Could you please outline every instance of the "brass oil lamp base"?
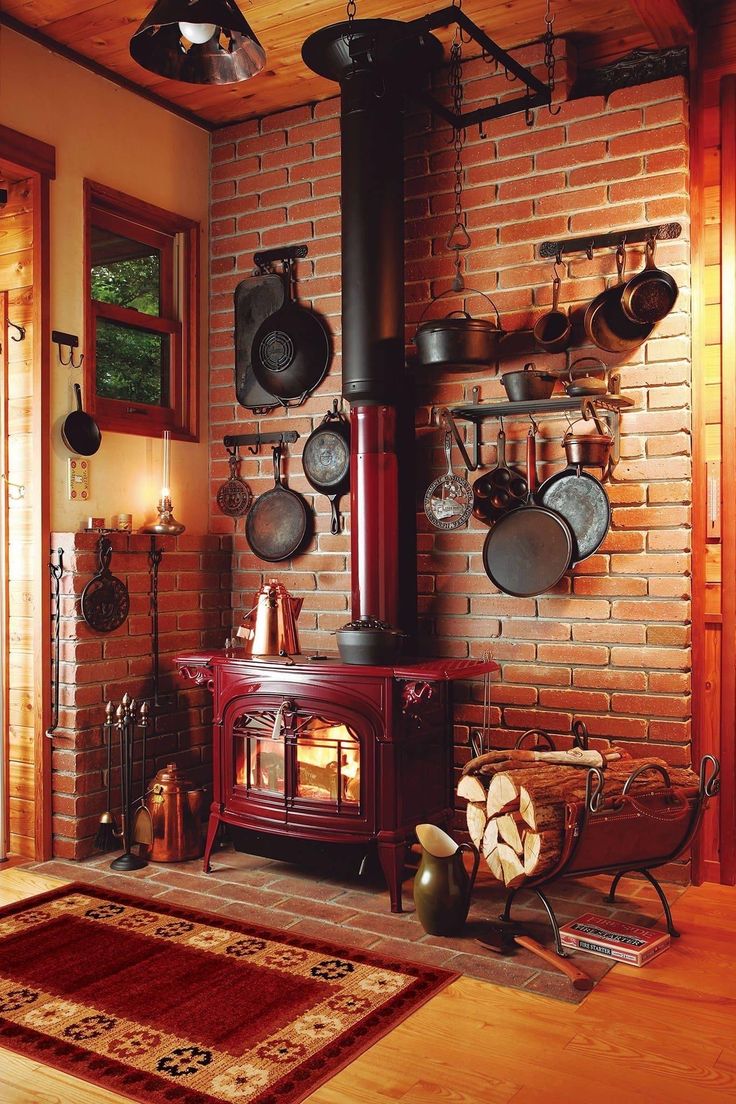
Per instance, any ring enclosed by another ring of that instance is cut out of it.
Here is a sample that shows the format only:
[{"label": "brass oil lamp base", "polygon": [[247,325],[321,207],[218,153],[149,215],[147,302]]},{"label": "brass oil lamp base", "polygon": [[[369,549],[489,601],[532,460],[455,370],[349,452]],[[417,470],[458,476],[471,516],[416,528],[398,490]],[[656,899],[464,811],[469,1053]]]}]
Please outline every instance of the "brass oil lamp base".
[{"label": "brass oil lamp base", "polygon": [[165,535],[178,535],[185,531],[185,526],[174,518],[171,500],[168,495],[160,499],[157,506],[158,515],[155,520],[141,527],[139,532],[144,534]]}]

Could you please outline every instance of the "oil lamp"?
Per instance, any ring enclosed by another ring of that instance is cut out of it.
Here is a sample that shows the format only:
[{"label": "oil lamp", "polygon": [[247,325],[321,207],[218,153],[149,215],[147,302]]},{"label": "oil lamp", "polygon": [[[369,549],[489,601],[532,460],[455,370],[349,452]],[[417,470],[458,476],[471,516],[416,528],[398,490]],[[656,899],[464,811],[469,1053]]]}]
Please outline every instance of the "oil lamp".
[{"label": "oil lamp", "polygon": [[185,526],[174,518],[171,499],[170,480],[170,431],[165,430],[163,434],[163,456],[162,483],[159,501],[157,507],[157,518],[140,529],[141,533],[168,535],[177,535],[185,531]]}]

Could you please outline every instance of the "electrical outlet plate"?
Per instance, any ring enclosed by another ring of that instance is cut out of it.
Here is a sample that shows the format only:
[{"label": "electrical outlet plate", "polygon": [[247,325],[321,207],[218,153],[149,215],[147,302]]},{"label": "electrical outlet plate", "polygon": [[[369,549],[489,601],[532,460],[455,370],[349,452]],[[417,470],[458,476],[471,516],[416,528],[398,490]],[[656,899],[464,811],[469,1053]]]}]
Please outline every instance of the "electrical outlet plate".
[{"label": "electrical outlet plate", "polygon": [[68,462],[68,496],[70,501],[88,501],[90,493],[89,484],[90,460],[78,457],[69,457]]}]

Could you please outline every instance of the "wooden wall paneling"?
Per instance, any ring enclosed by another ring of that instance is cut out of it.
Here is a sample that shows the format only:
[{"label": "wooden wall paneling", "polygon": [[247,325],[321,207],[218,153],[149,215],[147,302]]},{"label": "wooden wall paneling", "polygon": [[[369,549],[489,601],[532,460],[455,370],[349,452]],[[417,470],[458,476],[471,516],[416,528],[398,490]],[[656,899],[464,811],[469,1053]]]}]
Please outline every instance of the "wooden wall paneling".
[{"label": "wooden wall paneling", "polygon": [[[691,273],[691,342],[692,352],[691,387],[692,465],[692,527],[691,550],[692,592],[692,660],[691,679],[693,728],[691,758],[696,764],[703,753],[701,720],[704,703],[702,688],[705,666],[706,575],[705,570],[707,488],[706,479],[705,422],[703,408],[704,393],[703,377],[704,327],[707,322],[707,311],[713,308],[705,306],[704,285],[705,258],[703,245],[706,227],[706,190],[703,183],[702,87],[698,71],[698,42],[694,38],[690,43],[691,89],[690,118],[690,195]],[[697,884],[704,878],[704,855],[702,841],[696,837],[692,850],[691,876]]]},{"label": "wooden wall paneling", "polygon": [[[0,861],[7,857],[9,841],[9,764],[11,757],[10,734],[8,665],[6,659],[8,653],[9,619],[7,556],[8,540],[8,499],[6,478],[0,481],[0,693],[2,697],[0,704],[0,753],[2,757],[0,772]],[[7,317],[8,313],[8,291],[0,291],[0,473],[7,475],[7,363],[8,341]]]},{"label": "wooden wall paneling", "polygon": [[[736,716],[736,497],[733,492],[733,480],[736,469],[736,311],[729,309],[722,312],[722,415],[721,438],[722,469],[729,477],[722,481],[722,597],[721,725],[724,737],[721,743],[722,785],[720,800],[720,858],[722,879],[730,883],[736,882],[736,743],[734,731]],[[732,304],[736,297],[736,76],[729,75],[721,81],[721,159],[722,205],[721,240],[722,302]]]},{"label": "wooden wall paneling", "polygon": [[[710,754],[721,758],[721,674],[721,625],[706,625],[704,656],[704,687],[701,699],[700,736],[701,754]],[[705,813],[701,835],[702,864],[704,877],[710,881],[720,881],[720,860],[719,801],[715,799]]]}]

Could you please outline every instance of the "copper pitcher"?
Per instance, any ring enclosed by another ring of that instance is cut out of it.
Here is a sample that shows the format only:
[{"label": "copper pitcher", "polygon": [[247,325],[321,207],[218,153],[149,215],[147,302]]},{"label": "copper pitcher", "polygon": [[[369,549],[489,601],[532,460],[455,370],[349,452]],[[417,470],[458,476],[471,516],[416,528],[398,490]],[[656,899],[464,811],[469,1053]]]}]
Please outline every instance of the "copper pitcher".
[{"label": "copper pitcher", "polygon": [[196,787],[178,766],[172,763],[167,765],[157,773],[147,793],[145,803],[151,817],[152,827],[152,841],[147,850],[147,857],[154,862],[177,862],[199,858],[204,850],[202,818],[205,811],[205,791],[200,787]]},{"label": "copper pitcher", "polygon": [[296,623],[302,608],[303,598],[294,598],[278,579],[270,579],[255,596],[252,610],[244,616],[243,621],[237,632],[238,637],[245,639],[245,653],[249,656],[274,656],[295,655],[300,653],[299,639]]}]

